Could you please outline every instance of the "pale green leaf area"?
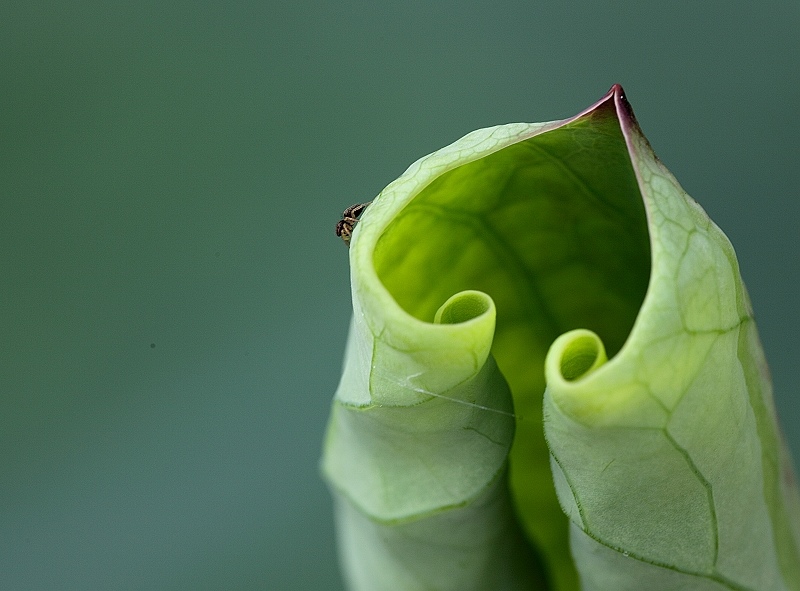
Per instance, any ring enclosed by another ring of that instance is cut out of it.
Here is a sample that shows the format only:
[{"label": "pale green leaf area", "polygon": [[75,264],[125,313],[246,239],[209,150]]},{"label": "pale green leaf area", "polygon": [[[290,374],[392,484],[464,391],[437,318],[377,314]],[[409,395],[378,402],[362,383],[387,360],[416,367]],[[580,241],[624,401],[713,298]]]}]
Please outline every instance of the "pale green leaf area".
[{"label": "pale green leaf area", "polygon": [[343,374],[334,403],[324,449],[323,471],[336,497],[340,555],[351,589],[468,590],[800,590],[800,508],[790,460],[780,440],[768,374],[733,250],[727,239],[654,156],[618,86],[598,103],[574,119],[546,124],[515,124],[480,130],[415,163],[368,207],[355,231],[350,250],[354,313]]}]

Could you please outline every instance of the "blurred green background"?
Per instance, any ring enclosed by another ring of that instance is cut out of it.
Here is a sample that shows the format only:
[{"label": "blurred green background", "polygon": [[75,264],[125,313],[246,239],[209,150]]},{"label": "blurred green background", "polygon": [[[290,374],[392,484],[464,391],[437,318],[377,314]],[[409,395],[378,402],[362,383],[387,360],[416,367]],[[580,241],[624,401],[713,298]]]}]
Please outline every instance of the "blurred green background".
[{"label": "blurred green background", "polygon": [[337,383],[350,308],[347,251],[332,230],[343,207],[370,199],[414,160],[479,127],[518,121],[543,121],[575,115],[620,81],[658,155],[729,236],[738,252],[774,377],[778,410],[795,457],[800,459],[800,400],[796,383],[798,340],[800,133],[800,4],[795,0],[750,2],[462,2],[401,3],[153,2],[4,2],[0,25],[0,589],[339,590],[330,500],[316,467],[330,400]]}]

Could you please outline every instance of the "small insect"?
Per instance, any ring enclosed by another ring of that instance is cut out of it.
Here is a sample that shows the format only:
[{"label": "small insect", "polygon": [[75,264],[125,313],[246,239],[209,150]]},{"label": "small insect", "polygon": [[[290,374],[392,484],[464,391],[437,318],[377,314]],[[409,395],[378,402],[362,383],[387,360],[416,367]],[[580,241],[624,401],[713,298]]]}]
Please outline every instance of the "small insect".
[{"label": "small insect", "polygon": [[342,238],[346,245],[349,247],[352,234],[355,226],[358,222],[360,216],[371,202],[355,204],[345,209],[340,220],[336,223],[336,235]]}]

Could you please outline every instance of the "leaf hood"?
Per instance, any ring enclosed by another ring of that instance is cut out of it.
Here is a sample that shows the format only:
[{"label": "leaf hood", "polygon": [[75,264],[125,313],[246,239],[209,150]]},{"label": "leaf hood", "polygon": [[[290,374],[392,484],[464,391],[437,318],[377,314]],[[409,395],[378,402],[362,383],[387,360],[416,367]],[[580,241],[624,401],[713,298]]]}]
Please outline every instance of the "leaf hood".
[{"label": "leaf hood", "polygon": [[353,589],[578,589],[621,589],[708,589],[800,589],[800,509],[790,461],[780,439],[766,366],[733,249],[725,236],[654,155],[618,85],[593,106],[569,120],[538,124],[513,124],[478,130],[413,164],[368,206],[354,232],[350,251],[353,316],[343,376],[335,397],[323,458],[323,472],[335,494],[343,565]]}]

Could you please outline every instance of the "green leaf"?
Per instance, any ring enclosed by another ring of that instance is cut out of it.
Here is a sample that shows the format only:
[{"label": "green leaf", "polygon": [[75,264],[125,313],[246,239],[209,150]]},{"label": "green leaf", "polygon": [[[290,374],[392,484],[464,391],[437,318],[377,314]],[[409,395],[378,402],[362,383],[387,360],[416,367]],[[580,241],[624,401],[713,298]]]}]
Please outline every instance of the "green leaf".
[{"label": "green leaf", "polygon": [[576,344],[594,337],[595,351],[603,351],[598,337],[577,331],[560,336],[551,348],[546,363],[545,429],[553,461],[553,469],[562,506],[576,526],[573,547],[586,589],[643,589],[658,589],[800,589],[800,524],[790,462],[778,435],[767,369],[732,245],[655,156],[619,97],[615,97],[620,108],[620,120],[647,213],[652,255],[650,283],[635,324],[622,349],[610,362],[577,375],[569,368]]},{"label": "green leaf", "polygon": [[598,589],[800,589],[800,505],[788,456],[780,441],[767,371],[734,254],[726,238],[653,155],[618,85],[602,99],[572,120],[542,124],[514,124],[479,130],[415,163],[368,206],[353,234],[350,253],[354,313],[343,376],[335,397],[323,455],[323,472],[335,495],[344,573],[353,589]]}]

